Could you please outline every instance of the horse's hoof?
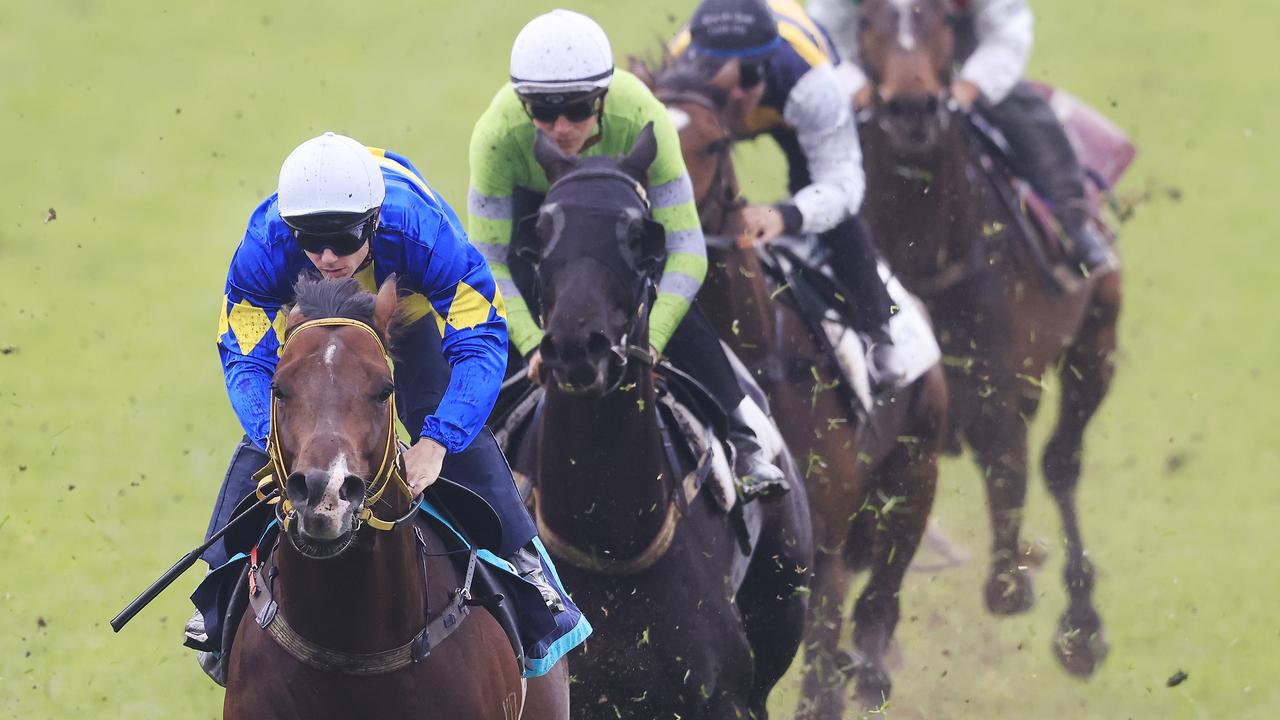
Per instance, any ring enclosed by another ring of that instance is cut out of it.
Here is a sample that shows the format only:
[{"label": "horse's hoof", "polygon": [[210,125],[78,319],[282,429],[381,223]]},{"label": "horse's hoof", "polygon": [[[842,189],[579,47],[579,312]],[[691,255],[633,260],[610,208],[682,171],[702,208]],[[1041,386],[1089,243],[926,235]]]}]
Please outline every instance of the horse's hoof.
[{"label": "horse's hoof", "polygon": [[878,717],[872,713],[878,713],[887,703],[890,696],[892,684],[887,671],[879,668],[866,667],[859,672],[857,679],[857,689],[855,700],[862,714]]},{"label": "horse's hoof", "polygon": [[985,597],[988,610],[995,615],[1012,615],[1026,612],[1034,606],[1034,595],[1031,578],[1028,573],[1015,567],[1004,570],[993,570],[985,587]]},{"label": "horse's hoof", "polygon": [[1077,622],[1072,621],[1069,612],[1059,617],[1058,632],[1053,642],[1053,651],[1059,662],[1068,673],[1082,679],[1089,679],[1105,659],[1109,651],[1109,643],[1102,628],[1100,619],[1094,611],[1090,610]]}]

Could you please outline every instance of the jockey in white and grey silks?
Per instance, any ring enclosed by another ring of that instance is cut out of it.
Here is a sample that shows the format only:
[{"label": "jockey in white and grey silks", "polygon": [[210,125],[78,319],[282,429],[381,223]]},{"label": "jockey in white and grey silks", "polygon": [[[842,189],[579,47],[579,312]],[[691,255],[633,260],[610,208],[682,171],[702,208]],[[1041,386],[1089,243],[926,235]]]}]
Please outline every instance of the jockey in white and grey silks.
[{"label": "jockey in white and grey silks", "polygon": [[[980,113],[1005,135],[1013,154],[1014,169],[1048,199],[1065,233],[1073,267],[1084,275],[1113,269],[1118,263],[1104,240],[1087,221],[1083,174],[1069,139],[1050,105],[1023,80],[1034,41],[1034,17],[1026,0],[952,0],[956,22],[956,58],[960,64],[950,95],[962,108]],[[845,93],[854,97],[857,107],[869,106],[871,89],[859,62],[857,0],[808,0],[808,12],[829,30],[843,60],[835,72]],[[910,11],[913,0],[893,0],[904,11]]]}]

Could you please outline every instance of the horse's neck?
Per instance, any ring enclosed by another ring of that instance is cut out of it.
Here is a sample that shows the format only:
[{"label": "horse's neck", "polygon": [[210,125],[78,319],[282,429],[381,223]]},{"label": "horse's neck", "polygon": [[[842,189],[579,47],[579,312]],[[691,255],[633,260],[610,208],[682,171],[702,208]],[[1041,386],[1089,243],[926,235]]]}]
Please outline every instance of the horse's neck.
[{"label": "horse's neck", "polygon": [[283,538],[274,559],[278,572],[273,591],[282,614],[302,637],[331,649],[354,652],[372,652],[396,647],[415,635],[425,622],[426,582],[420,552],[411,528],[405,524],[391,531],[378,533],[372,548],[356,547],[336,559],[312,560],[299,554]]},{"label": "horse's neck", "polygon": [[764,270],[753,247],[742,248],[735,246],[730,249],[711,253],[707,279],[699,293],[699,301],[705,308],[720,337],[725,338],[739,356],[749,364],[763,359],[776,351],[774,311]]},{"label": "horse's neck", "polygon": [[664,477],[664,452],[658,427],[653,380],[649,366],[632,362],[619,389],[601,398],[578,398],[551,389],[544,409],[538,466],[539,514],[543,522],[566,542],[617,558],[631,557],[643,549],[661,524],[663,514],[652,510],[666,507],[668,482]]},{"label": "horse's neck", "polygon": [[949,265],[966,262],[972,243],[980,241],[980,216],[975,205],[977,191],[966,177],[968,154],[960,124],[965,120],[956,115],[940,141],[938,153],[917,161],[907,161],[894,157],[890,151],[887,139],[873,124],[868,144],[867,165],[868,192],[864,207],[874,229],[878,245],[895,272],[908,278],[927,278],[945,270]]}]

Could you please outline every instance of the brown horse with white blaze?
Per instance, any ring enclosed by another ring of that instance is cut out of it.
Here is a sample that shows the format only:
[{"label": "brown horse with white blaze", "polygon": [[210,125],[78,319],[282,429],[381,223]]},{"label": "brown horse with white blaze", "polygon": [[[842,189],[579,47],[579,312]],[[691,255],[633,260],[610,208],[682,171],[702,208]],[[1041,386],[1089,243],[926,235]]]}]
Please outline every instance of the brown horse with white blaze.
[{"label": "brown horse with white blaze", "polygon": [[[789,447],[802,464],[805,490],[810,498],[816,550],[813,589],[806,631],[805,697],[798,716],[808,718],[842,718],[847,684],[855,679],[858,703],[865,709],[881,707],[888,698],[892,686],[884,656],[899,618],[901,585],[924,532],[933,501],[948,397],[943,372],[936,364],[908,386],[877,396],[873,410],[864,417],[854,411],[855,400],[838,366],[798,310],[793,290],[774,281],[762,266],[758,251],[750,242],[733,242],[740,233],[741,199],[731,156],[732,139],[722,120],[724,97],[720,74],[708,80],[698,68],[675,59],[655,77],[637,67],[675,118],[701,221],[710,243],[708,277],[698,297],[721,335],[753,373],[768,396],[773,413]],[[839,652],[843,609],[856,572],[867,569],[871,576],[853,608],[853,658]]]},{"label": "brown horse with white blaze", "polygon": [[489,612],[466,610],[466,572],[455,565],[449,548],[429,523],[417,522],[417,505],[399,473],[394,426],[394,385],[385,349],[397,299],[393,277],[376,296],[363,292],[355,279],[300,282],[278,368],[273,378],[270,452],[277,483],[283,485],[285,525],[276,548],[250,575],[251,599],[232,646],[224,714],[226,718],[330,718],[375,717],[452,720],[456,718],[568,720],[568,675],[563,663],[526,685],[506,634]]},{"label": "brown horse with white blaze", "polygon": [[948,97],[956,41],[949,0],[867,0],[858,8],[861,61],[872,86],[873,107],[860,127],[868,182],[865,213],[894,272],[928,304],[947,363],[952,393],[951,428],[970,447],[986,479],[993,535],[993,562],[985,589],[986,605],[996,615],[1026,612],[1035,601],[1029,573],[1021,558],[1019,534],[1028,474],[1027,425],[1039,406],[1045,372],[1056,366],[1062,389],[1058,421],[1041,460],[1047,483],[1062,516],[1066,552],[1065,579],[1070,604],[1060,620],[1053,648],[1064,668],[1079,676],[1089,676],[1104,659],[1108,647],[1092,597],[1094,570],[1083,546],[1075,499],[1086,425],[1103,400],[1113,376],[1117,320],[1121,303],[1121,273],[1116,271],[1059,286],[1038,265],[1023,222],[999,196],[969,139],[969,119]]}]

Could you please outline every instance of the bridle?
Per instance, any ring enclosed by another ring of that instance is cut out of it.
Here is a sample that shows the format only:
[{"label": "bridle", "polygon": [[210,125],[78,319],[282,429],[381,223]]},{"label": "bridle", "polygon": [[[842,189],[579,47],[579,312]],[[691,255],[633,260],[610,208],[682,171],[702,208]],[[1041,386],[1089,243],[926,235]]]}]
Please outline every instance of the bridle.
[{"label": "bridle", "polygon": [[[617,390],[622,384],[626,376],[630,361],[634,360],[646,366],[653,366],[653,360],[648,348],[633,343],[630,339],[640,335],[647,326],[650,307],[655,291],[655,268],[644,268],[626,253],[621,253],[624,257],[622,262],[606,257],[597,257],[603,265],[615,272],[622,272],[621,266],[641,280],[630,305],[637,309],[629,318],[618,340],[610,346],[609,374],[614,378],[607,383],[603,394],[607,395]],[[548,187],[547,198],[561,183],[603,179],[622,181],[634,190],[647,212],[650,206],[647,194],[640,183],[622,171],[604,168],[586,168],[569,173]],[[541,287],[542,277],[539,271],[536,275],[539,296],[546,297]],[[545,326],[545,311],[539,302],[540,311],[544,316],[539,318],[541,326]]]},{"label": "bridle", "polygon": [[[390,531],[413,516],[421,502],[421,496],[415,497],[404,477],[400,453],[395,431],[395,393],[387,399],[387,429],[378,470],[366,484],[367,490],[366,498],[354,512],[353,524],[345,546],[329,557],[336,556],[350,546],[361,526],[366,524],[375,530]],[[279,490],[278,496],[272,500],[282,527],[287,531],[296,514],[296,509],[285,495],[285,481],[290,475],[285,464],[279,433],[277,398],[272,396],[270,410],[270,427],[267,442],[268,464],[255,474],[258,498],[264,498],[273,487]],[[358,320],[346,318],[323,318],[302,323],[289,333],[281,349],[282,356],[292,340],[306,330],[319,327],[356,327],[368,333],[375,341],[384,358],[390,363],[383,340],[377,331],[369,325]],[[410,502],[410,508],[404,515],[392,520],[385,520],[376,516],[372,509],[390,486],[395,486]]]},{"label": "bridle", "polygon": [[700,198],[695,197],[696,210],[700,218],[712,217],[709,213],[714,210],[719,213],[719,226],[714,228],[704,225],[704,231],[713,234],[720,234],[729,217],[747,205],[736,188],[726,180],[735,139],[724,126],[720,116],[721,110],[712,99],[701,93],[692,91],[659,92],[657,97],[664,105],[693,104],[708,110],[717,121],[723,132],[722,136],[708,144],[702,151],[716,156],[716,166],[706,194]]}]

